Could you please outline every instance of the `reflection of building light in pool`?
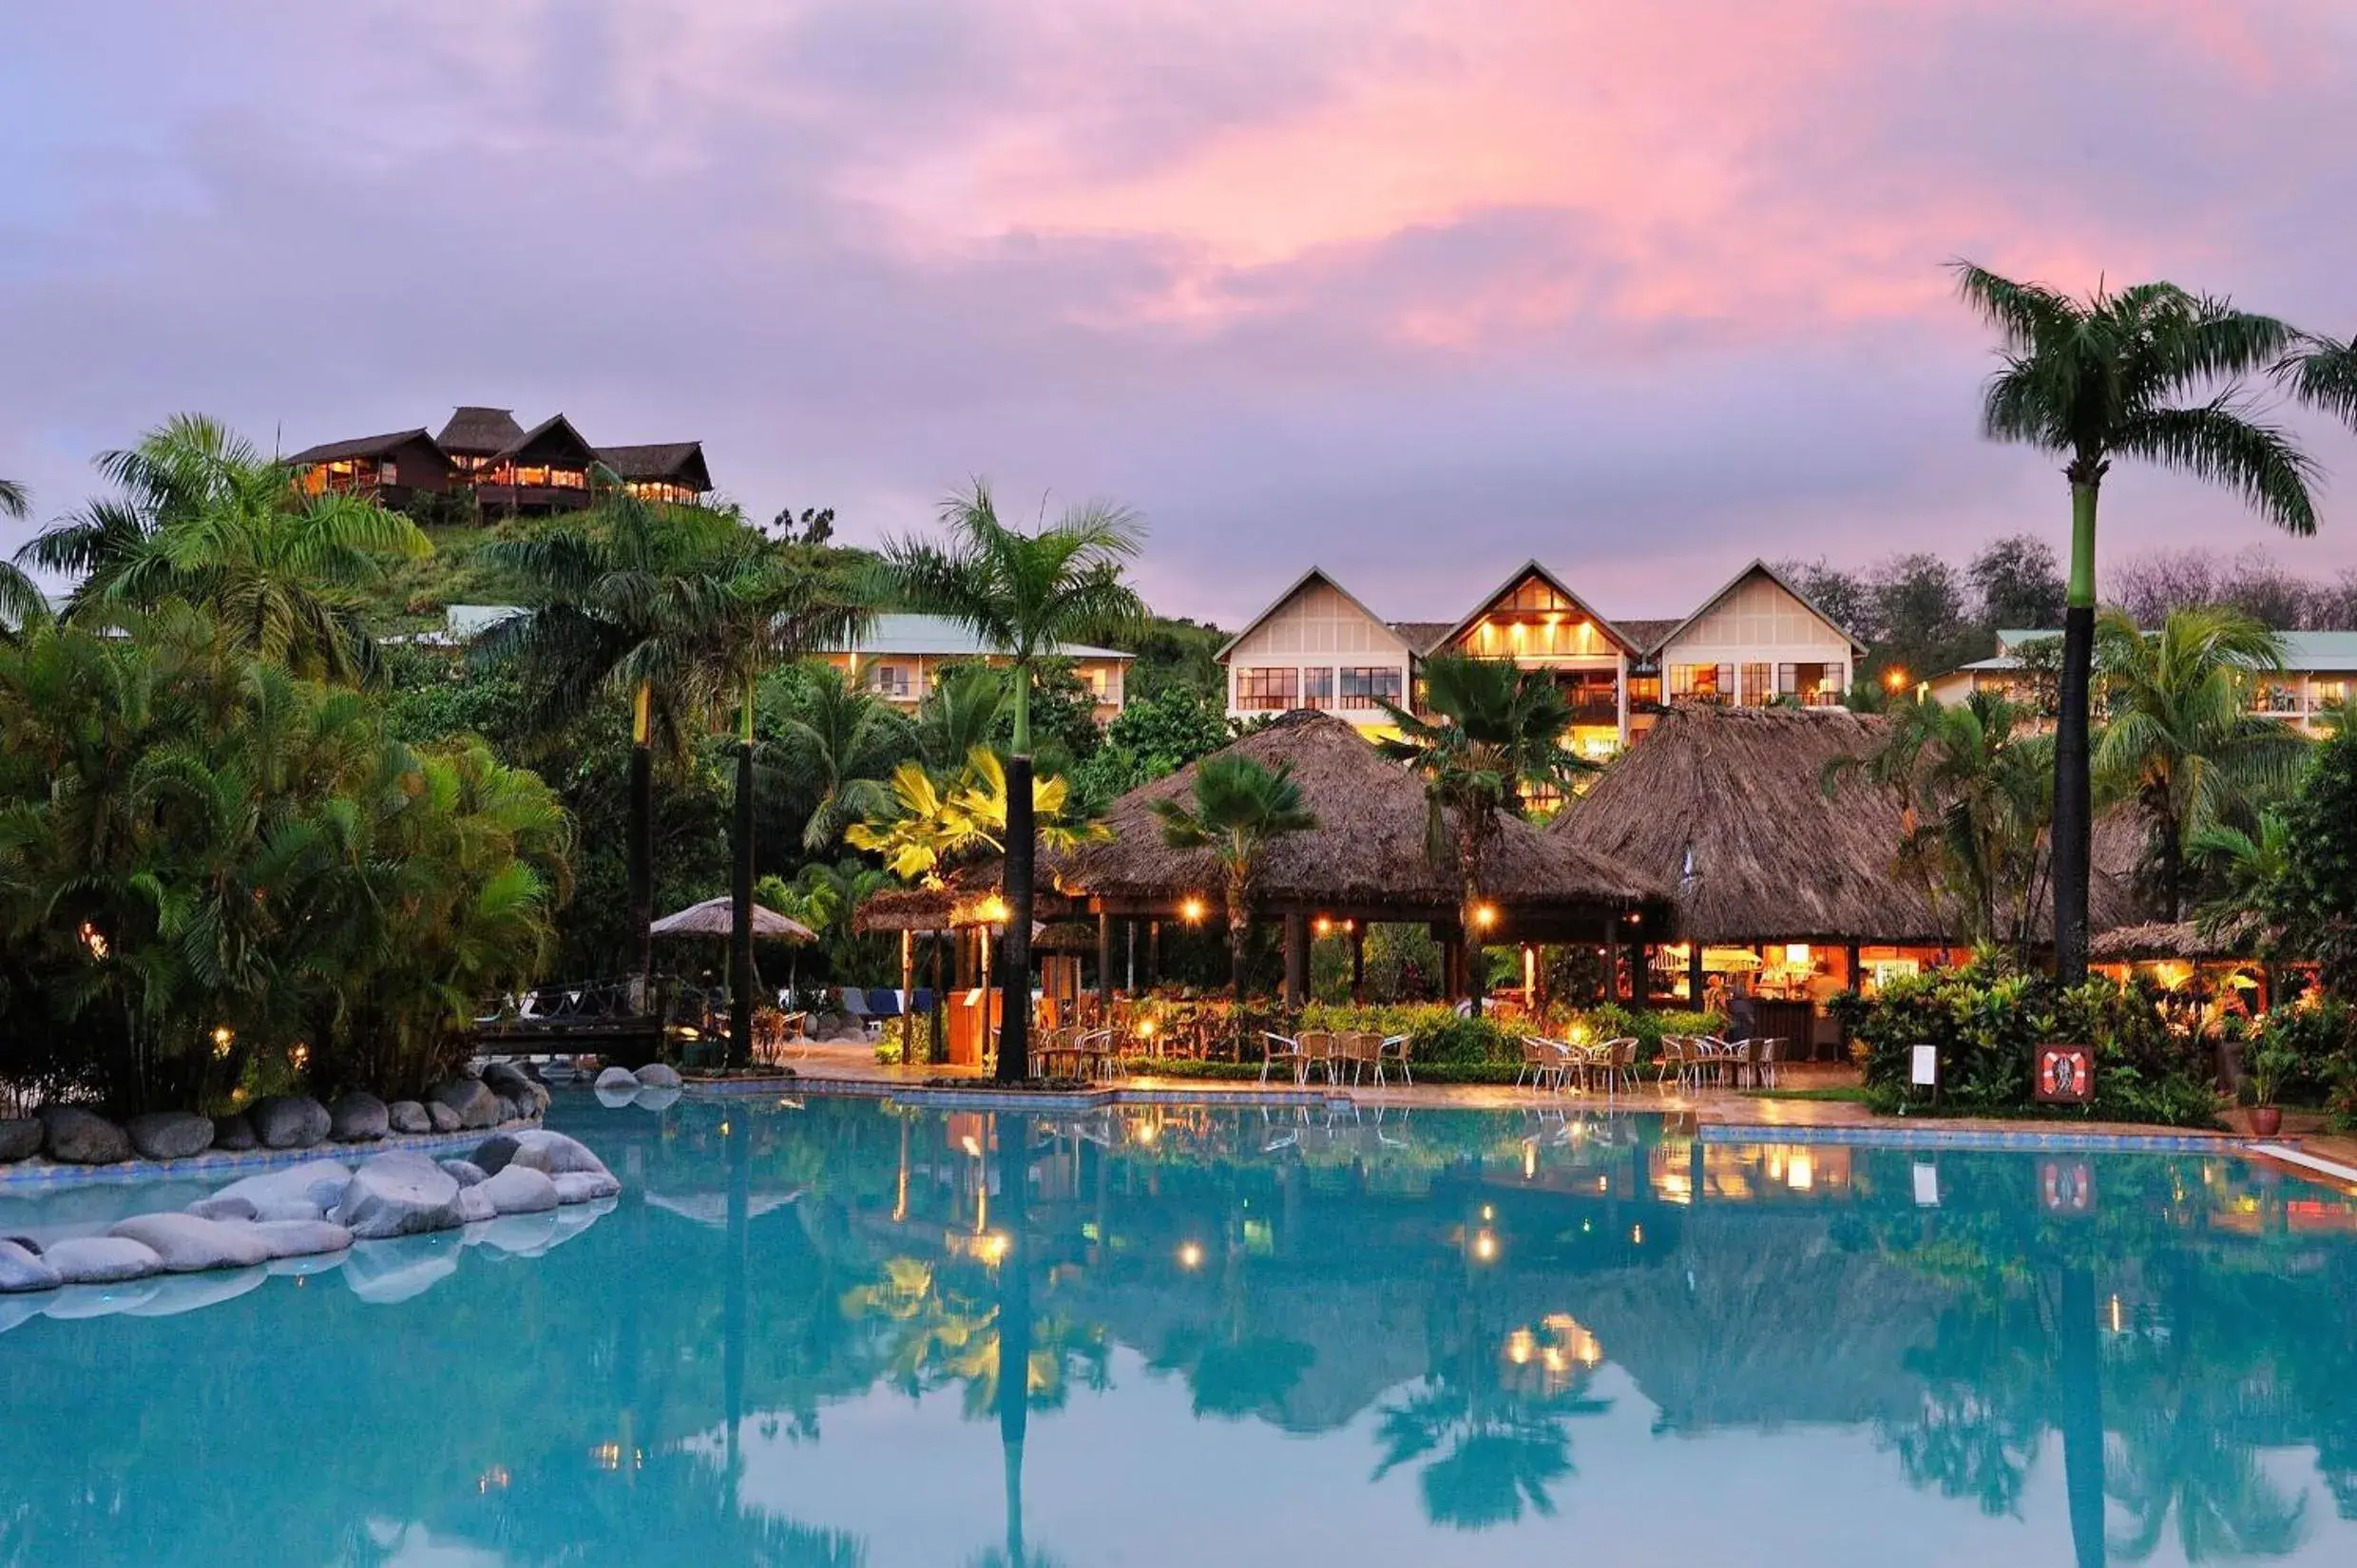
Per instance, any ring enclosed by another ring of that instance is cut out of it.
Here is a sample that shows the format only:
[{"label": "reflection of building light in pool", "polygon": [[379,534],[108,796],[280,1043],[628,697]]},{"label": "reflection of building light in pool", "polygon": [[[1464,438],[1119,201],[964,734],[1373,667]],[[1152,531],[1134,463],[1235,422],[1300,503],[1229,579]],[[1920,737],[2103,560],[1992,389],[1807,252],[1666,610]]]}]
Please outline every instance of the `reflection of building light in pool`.
[{"label": "reflection of building light in pool", "polygon": [[1551,1346],[1543,1351],[1543,1364],[1547,1371],[1560,1373],[1565,1369],[1564,1356],[1561,1348]]},{"label": "reflection of building light in pool", "polygon": [[1538,1159],[1538,1147],[1535,1139],[1526,1139],[1523,1146],[1523,1176],[1525,1180],[1534,1179],[1537,1173]]},{"label": "reflection of building light in pool", "polygon": [[976,1138],[969,1134],[962,1137],[961,1143],[963,1150],[968,1157],[979,1159],[982,1156],[982,1150]]},{"label": "reflection of building light in pool", "polygon": [[976,1246],[976,1252],[988,1264],[995,1265],[1004,1260],[1009,1249],[1009,1239],[1006,1234],[993,1233],[981,1237]]},{"label": "reflection of building light in pool", "polygon": [[1159,1129],[1152,1121],[1141,1120],[1135,1125],[1133,1135],[1135,1142],[1141,1146],[1153,1146],[1159,1138]]},{"label": "reflection of building light in pool", "polygon": [[732,1129],[730,1121],[724,1120],[719,1124],[719,1134],[724,1138],[730,1136]]},{"label": "reflection of building light in pool", "polygon": [[1513,1331],[1508,1337],[1506,1344],[1506,1355],[1513,1364],[1519,1366],[1528,1364],[1536,1348],[1536,1337],[1528,1328],[1521,1328]]},{"label": "reflection of building light in pool", "polygon": [[1787,1162],[1784,1178],[1789,1188],[1796,1192],[1811,1191],[1813,1186],[1813,1163],[1811,1156],[1805,1151],[1794,1153]]},{"label": "reflection of building light in pool", "polygon": [[1632,1245],[1641,1246],[1643,1242],[1643,1232],[1641,1224],[1632,1226],[1630,1236]]},{"label": "reflection of building light in pool", "polygon": [[1494,1219],[1494,1208],[1489,1205],[1484,1205],[1481,1212],[1482,1220],[1486,1224]]},{"label": "reflection of building light in pool", "polygon": [[1178,1253],[1178,1259],[1181,1267],[1190,1271],[1198,1269],[1201,1264],[1205,1255],[1202,1247],[1198,1243],[1191,1241],[1181,1244]]},{"label": "reflection of building light in pool", "polygon": [[478,1495],[487,1494],[493,1490],[506,1490],[510,1483],[511,1478],[509,1471],[504,1466],[494,1465],[478,1477]]},{"label": "reflection of building light in pool", "polygon": [[2124,1321],[2123,1305],[2120,1297],[2115,1293],[2109,1299],[2108,1314],[2110,1330],[2115,1334],[2124,1332]]},{"label": "reflection of building light in pool", "polygon": [[1499,1242],[1491,1232],[1485,1230],[1478,1233],[1474,1238],[1472,1250],[1475,1260],[1485,1263],[1496,1260],[1499,1251]]},{"label": "reflection of building light in pool", "polygon": [[611,1472],[620,1469],[622,1455],[622,1446],[617,1443],[609,1442],[599,1445],[592,1452],[593,1461],[600,1469]]}]

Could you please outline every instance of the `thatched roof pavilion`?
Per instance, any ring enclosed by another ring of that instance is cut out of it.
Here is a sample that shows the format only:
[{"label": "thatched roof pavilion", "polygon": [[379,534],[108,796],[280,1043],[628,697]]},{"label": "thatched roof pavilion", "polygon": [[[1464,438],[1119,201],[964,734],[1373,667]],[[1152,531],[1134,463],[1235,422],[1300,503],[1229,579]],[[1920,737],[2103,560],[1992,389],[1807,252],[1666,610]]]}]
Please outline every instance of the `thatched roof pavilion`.
[{"label": "thatched roof pavilion", "polygon": [[2229,963],[2252,960],[2264,935],[2254,921],[2206,935],[2196,922],[2152,922],[2119,927],[2094,936],[2089,947],[2092,961],[2106,964],[2169,961],[2191,963]]},{"label": "thatched roof pavilion", "polygon": [[[1275,769],[1288,763],[1318,827],[1275,840],[1265,855],[1255,882],[1255,915],[1266,918],[1300,913],[1368,922],[1455,922],[1459,909],[1456,870],[1428,856],[1427,839],[1428,810],[1423,784],[1410,770],[1386,759],[1350,723],[1330,714],[1295,710],[1222,750]],[[1498,940],[1597,940],[1608,930],[1661,941],[1670,933],[1667,881],[1621,859],[1504,816],[1485,856],[1484,891],[1499,910]],[[1154,803],[1190,797],[1198,762],[1116,800],[1105,818],[1113,837],[1046,862],[1044,883],[1091,909],[1119,916],[1168,916],[1191,899],[1217,908],[1223,883],[1212,851],[1169,848]]]},{"label": "thatched roof pavilion", "polygon": [[[1941,945],[1958,934],[1925,887],[1898,867],[1898,851],[1907,831],[1901,805],[1890,793],[1852,774],[1828,794],[1823,781],[1830,762],[1870,755],[1884,740],[1888,720],[1841,709],[1680,708],[1664,714],[1651,731],[1550,825],[1553,834],[1590,852],[1615,857],[1675,886],[1680,936],[1708,944],[1743,945],[1776,942],[1913,946]],[[2091,926],[2098,931],[2137,917],[2115,861],[2136,835],[2109,821],[2100,825],[2091,893]]]}]

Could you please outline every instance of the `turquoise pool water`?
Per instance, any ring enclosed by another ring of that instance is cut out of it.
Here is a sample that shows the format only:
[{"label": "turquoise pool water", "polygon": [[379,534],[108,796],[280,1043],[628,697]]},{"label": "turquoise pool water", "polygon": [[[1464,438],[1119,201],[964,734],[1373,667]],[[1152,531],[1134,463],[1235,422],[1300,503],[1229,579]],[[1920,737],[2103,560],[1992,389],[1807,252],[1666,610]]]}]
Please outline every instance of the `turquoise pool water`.
[{"label": "turquoise pool water", "polygon": [[[591,1141],[627,1184],[619,1207],[550,1246],[425,1241],[357,1270],[261,1279],[233,1298],[168,1315],[48,1316],[0,1307],[0,1564],[887,1565],[1873,1564],[2357,1563],[2357,1204],[2232,1159],[1700,1144],[1663,1119],[1163,1110],[1048,1118],[906,1112],[829,1100],[614,1110],[563,1100],[551,1122]],[[0,1197],[0,1231],[92,1225],[123,1194]]]}]

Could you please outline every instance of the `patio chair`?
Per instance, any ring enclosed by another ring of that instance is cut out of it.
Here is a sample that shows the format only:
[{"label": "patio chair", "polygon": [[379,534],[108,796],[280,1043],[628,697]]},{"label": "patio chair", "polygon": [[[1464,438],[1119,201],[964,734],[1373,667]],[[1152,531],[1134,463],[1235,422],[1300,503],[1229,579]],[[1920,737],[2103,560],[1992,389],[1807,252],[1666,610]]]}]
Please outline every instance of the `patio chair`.
[{"label": "patio chair", "polygon": [[1523,1058],[1514,1086],[1520,1087],[1526,1076],[1534,1087],[1550,1087],[1559,1092],[1562,1089],[1570,1065],[1569,1049],[1560,1042],[1535,1036],[1524,1036],[1522,1040]]},{"label": "patio chair", "polygon": [[1326,1072],[1330,1085],[1336,1082],[1336,1038],[1331,1031],[1304,1030],[1297,1037],[1301,1054],[1297,1066],[1297,1080],[1306,1084],[1312,1069],[1321,1069]]},{"label": "patio chair", "polygon": [[1266,1084],[1272,1066],[1280,1061],[1285,1061],[1299,1082],[1303,1079],[1301,1041],[1270,1031],[1263,1030],[1264,1059],[1258,1080],[1261,1084]]},{"label": "patio chair", "polygon": [[1379,1038],[1375,1061],[1375,1081],[1380,1086],[1385,1080],[1384,1077],[1386,1065],[1397,1066],[1404,1082],[1412,1087],[1413,1080],[1409,1061],[1411,1037],[1406,1033]]},{"label": "patio chair", "polygon": [[1774,1087],[1777,1081],[1776,1065],[1780,1049],[1786,1042],[1780,1038],[1772,1037],[1755,1042],[1752,1063],[1752,1077],[1754,1087]]},{"label": "patio chair", "polygon": [[1657,1063],[1657,1089],[1666,1093],[1673,1076],[1683,1088],[1690,1054],[1690,1043],[1687,1037],[1665,1034],[1661,1037]]},{"label": "patio chair", "polygon": [[880,1029],[899,1017],[902,1011],[900,994],[896,989],[879,988],[866,992],[871,1022]]},{"label": "patio chair", "polygon": [[1623,1086],[1633,1088],[1635,1083],[1635,1055],[1638,1043],[1636,1037],[1619,1037],[1603,1042],[1597,1050],[1601,1060],[1599,1065],[1604,1077],[1607,1092],[1612,1093]]}]

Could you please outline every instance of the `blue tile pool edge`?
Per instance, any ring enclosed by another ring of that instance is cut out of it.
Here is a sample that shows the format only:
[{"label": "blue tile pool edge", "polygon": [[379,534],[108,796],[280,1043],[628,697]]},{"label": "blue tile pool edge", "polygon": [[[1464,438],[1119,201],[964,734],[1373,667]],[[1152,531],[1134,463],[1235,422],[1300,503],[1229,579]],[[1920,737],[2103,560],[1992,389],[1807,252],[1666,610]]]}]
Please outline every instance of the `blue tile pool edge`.
[{"label": "blue tile pool edge", "polygon": [[305,1149],[234,1151],[209,1151],[187,1158],[161,1161],[144,1159],[103,1165],[62,1164],[38,1158],[0,1166],[0,1189],[15,1186],[57,1187],[180,1179],[204,1180],[331,1158],[348,1163],[394,1149],[439,1155],[470,1150],[501,1131],[512,1132],[540,1122],[516,1122],[501,1128],[447,1134],[401,1135],[366,1142],[341,1143],[324,1141]]}]

